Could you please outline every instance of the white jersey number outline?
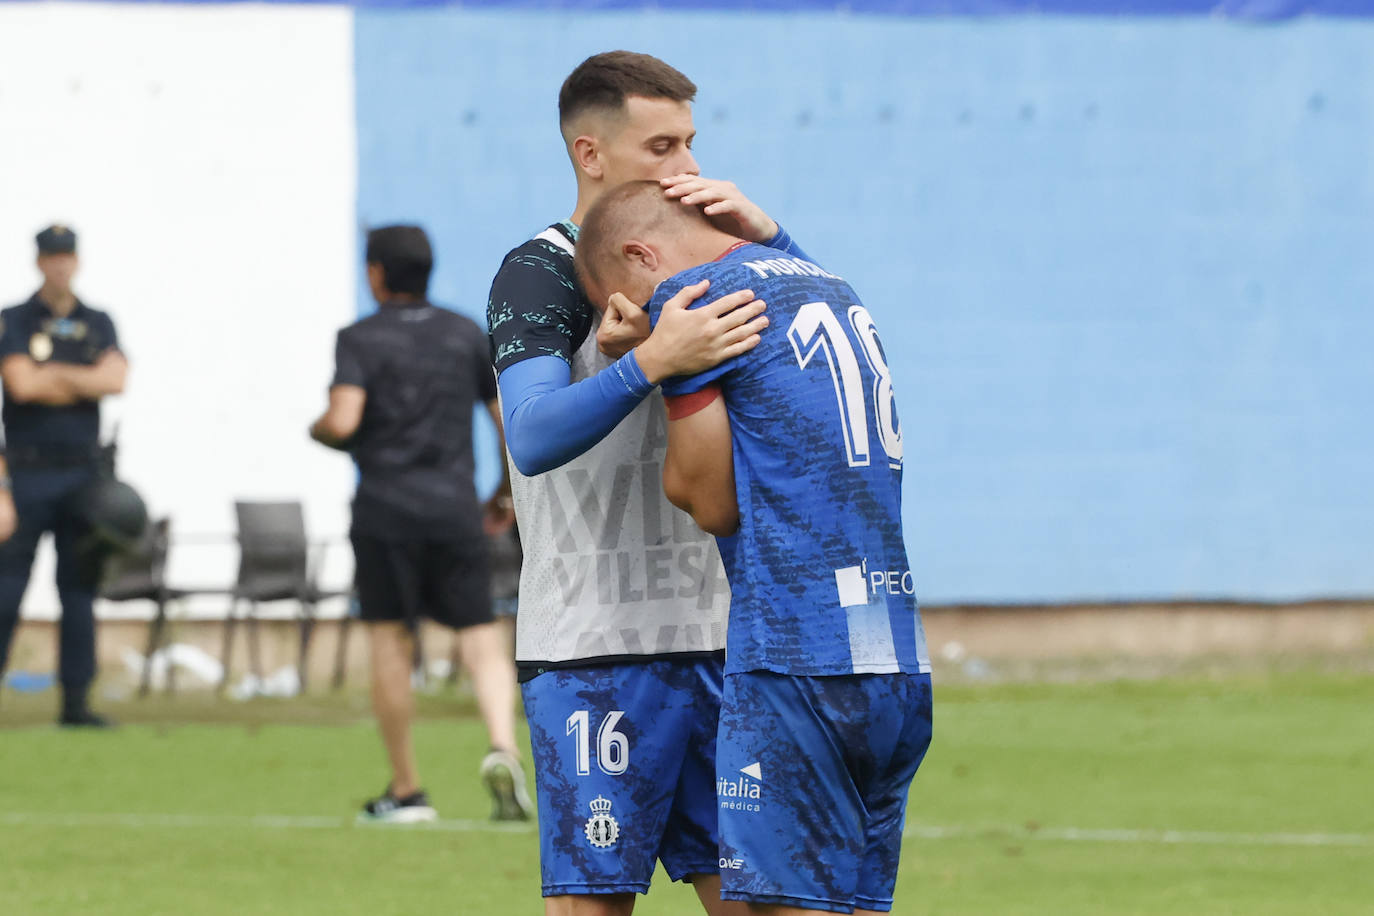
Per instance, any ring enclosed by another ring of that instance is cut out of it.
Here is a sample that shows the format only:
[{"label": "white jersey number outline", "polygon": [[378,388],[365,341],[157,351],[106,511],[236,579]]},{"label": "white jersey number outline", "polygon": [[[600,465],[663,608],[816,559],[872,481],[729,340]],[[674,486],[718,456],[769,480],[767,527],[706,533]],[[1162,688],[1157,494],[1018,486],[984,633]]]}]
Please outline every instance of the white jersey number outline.
[{"label": "white jersey number outline", "polygon": [[[850,337],[827,302],[811,302],[800,307],[788,330],[788,335],[800,368],[805,369],[819,351],[824,354],[835,388],[848,464],[852,467],[869,466],[871,452],[868,429],[868,413],[860,368]],[[872,316],[862,305],[852,305],[847,312],[848,321],[875,379],[872,388],[878,437],[891,467],[900,469],[903,457],[903,445],[890,371]]]}]

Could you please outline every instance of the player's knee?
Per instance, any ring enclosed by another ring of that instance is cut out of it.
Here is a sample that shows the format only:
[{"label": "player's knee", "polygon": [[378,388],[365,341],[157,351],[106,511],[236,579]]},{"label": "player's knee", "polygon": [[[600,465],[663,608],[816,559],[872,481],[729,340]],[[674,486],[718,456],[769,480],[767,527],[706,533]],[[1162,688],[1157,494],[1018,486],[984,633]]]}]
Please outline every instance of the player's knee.
[{"label": "player's knee", "polygon": [[412,652],[412,637],[409,629],[404,623],[391,621],[370,621],[367,625],[367,629],[369,645],[374,658],[400,654],[409,659]]},{"label": "player's knee", "polygon": [[545,898],[545,916],[631,916],[635,902],[635,894],[609,894],[605,895],[566,895]]}]

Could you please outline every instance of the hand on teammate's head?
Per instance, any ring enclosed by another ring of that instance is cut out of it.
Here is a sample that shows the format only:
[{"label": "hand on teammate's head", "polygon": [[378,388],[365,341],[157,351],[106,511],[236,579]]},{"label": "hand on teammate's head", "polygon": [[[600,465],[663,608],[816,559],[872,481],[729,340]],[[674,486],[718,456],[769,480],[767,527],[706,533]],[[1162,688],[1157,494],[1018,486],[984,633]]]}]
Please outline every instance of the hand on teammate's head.
[{"label": "hand on teammate's head", "polygon": [[764,210],[747,198],[733,182],[706,178],[699,175],[683,173],[659,180],[667,198],[678,200],[685,205],[698,207],[717,229],[746,240],[764,244],[772,240],[778,231],[778,225]]}]

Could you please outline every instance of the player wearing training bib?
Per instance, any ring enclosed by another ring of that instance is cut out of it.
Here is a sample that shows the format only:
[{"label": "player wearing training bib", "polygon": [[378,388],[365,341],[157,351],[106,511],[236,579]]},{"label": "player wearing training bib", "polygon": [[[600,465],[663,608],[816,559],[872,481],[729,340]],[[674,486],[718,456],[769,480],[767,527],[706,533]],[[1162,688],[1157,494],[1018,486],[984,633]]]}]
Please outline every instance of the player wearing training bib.
[{"label": "player wearing training bib", "polygon": [[608,193],[587,216],[577,265],[589,291],[619,289],[646,306],[654,321],[670,298],[705,279],[717,291],[749,288],[767,304],[772,327],[755,350],[701,373],[664,382],[671,420],[665,487],[670,497],[716,535],[732,590],[724,692],[717,748],[717,793],[724,898],[754,905],[841,912],[891,910],[908,786],[932,737],[930,667],[901,526],[902,440],[888,363],[872,315],[845,281],[809,260],[738,241],[696,216],[664,205],[654,187],[637,181]]},{"label": "player wearing training bib", "polygon": [[616,52],[591,57],[570,75],[560,95],[560,122],[578,178],[578,205],[571,219],[554,224],[508,254],[491,287],[488,322],[511,467],[512,489],[524,555],[517,620],[517,658],[532,746],[540,826],[542,888],[548,913],[629,913],[660,860],[672,880],[691,880],[710,914],[743,913],[742,907],[720,901],[715,776],[715,752],[729,593],[715,541],[665,498],[660,484],[668,424],[657,382],[671,375],[699,371],[754,346],[765,322],[751,293],[705,298],[700,308],[686,309],[701,291],[679,296],[649,339],[647,315],[628,303],[602,311],[585,300],[575,280],[573,261],[581,216],[603,191],[628,178],[658,177],[671,206],[706,211],[733,223],[739,231],[787,250],[790,241],[774,222],[727,184],[700,179],[690,151],[692,83],[667,64],[645,55]]},{"label": "player wearing training bib", "polygon": [[614,404],[625,401],[629,409],[609,433],[586,451],[543,473],[527,475],[512,460],[512,489],[524,554],[517,619],[517,660],[532,743],[541,831],[542,892],[547,896],[645,893],[659,858],[674,881],[717,869],[713,799],[703,793],[675,795],[678,782],[709,784],[714,778],[714,745],[729,594],[714,540],[663,498],[659,478],[667,440],[663,398],[644,382],[628,387],[619,375],[635,357],[614,361],[599,352],[594,332],[599,317],[573,286],[572,252],[576,227],[558,223],[509,255],[493,287],[489,322],[508,431],[521,438],[529,429],[551,441],[553,430],[515,415],[514,379],[541,368],[532,353],[566,361],[567,391],[578,385]]}]

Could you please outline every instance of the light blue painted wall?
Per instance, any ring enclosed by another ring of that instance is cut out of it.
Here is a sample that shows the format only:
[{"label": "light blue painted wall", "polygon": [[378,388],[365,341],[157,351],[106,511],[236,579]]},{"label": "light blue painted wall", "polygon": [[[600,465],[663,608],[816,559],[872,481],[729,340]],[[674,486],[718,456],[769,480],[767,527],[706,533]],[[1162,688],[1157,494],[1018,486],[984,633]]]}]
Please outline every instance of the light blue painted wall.
[{"label": "light blue painted wall", "polygon": [[906,444],[906,521],[909,548],[925,602],[1001,602],[1210,597],[1260,600],[1374,593],[1374,258],[1374,24],[1316,20],[1266,27],[1197,19],[912,19],[831,15],[485,13],[452,9],[402,13],[360,9],[356,17],[361,221],[422,220],[435,235],[440,258],[434,295],[480,320],[490,279],[506,250],[573,208],[572,177],[556,129],[556,88],[587,54],[620,46],[662,55],[699,83],[697,153],[706,173],[737,180],[829,268],[848,277],[877,316],[897,376]]}]

